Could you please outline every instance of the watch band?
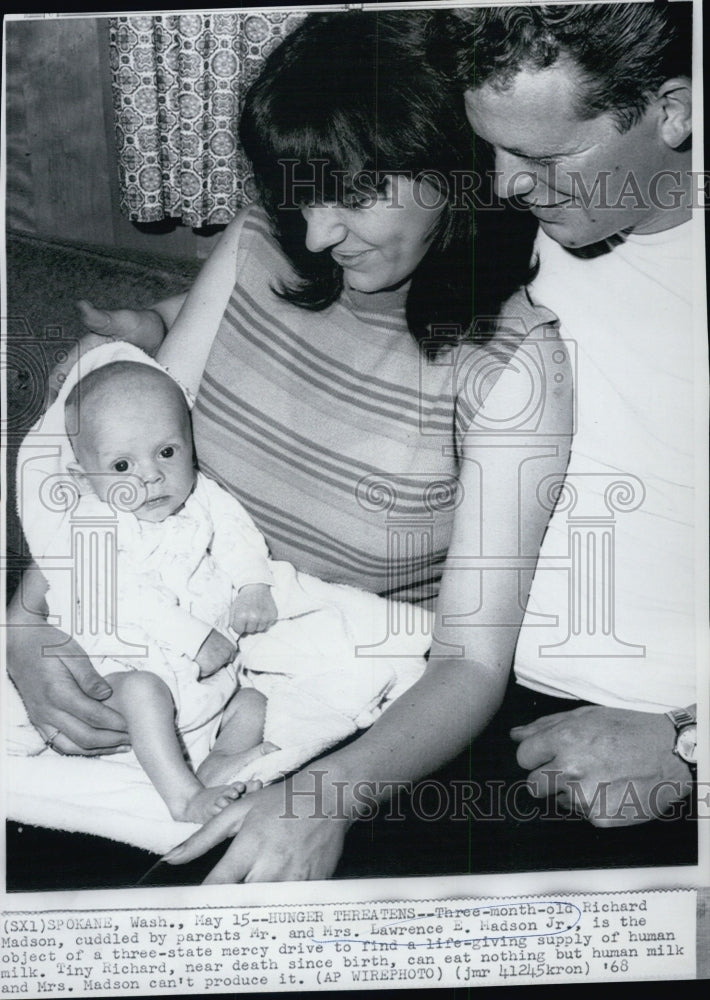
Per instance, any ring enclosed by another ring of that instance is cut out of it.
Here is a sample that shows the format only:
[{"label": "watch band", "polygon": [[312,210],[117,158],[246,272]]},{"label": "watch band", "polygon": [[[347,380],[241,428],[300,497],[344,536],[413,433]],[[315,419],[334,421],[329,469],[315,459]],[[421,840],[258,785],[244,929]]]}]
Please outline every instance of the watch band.
[{"label": "watch band", "polygon": [[685,708],[672,709],[666,713],[667,716],[673,724],[677,731],[688,725],[695,724],[697,721],[696,716]]},{"label": "watch band", "polygon": [[676,735],[673,753],[686,763],[690,770],[691,776],[695,778],[697,771],[697,762],[696,757],[697,745],[693,740],[692,753],[689,746],[684,745],[687,741],[687,734],[695,730],[697,723],[695,713],[683,708],[670,710],[666,714],[674,726]]}]

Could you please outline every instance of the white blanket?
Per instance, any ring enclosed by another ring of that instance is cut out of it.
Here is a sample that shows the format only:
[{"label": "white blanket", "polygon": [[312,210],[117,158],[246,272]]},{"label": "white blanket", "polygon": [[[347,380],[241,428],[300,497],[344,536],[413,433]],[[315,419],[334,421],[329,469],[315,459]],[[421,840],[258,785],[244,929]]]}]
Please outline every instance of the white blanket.
[{"label": "white blanket", "polygon": [[[7,817],[19,822],[73,832],[85,832],[121,841],[162,855],[199,828],[193,824],[173,821],[166,806],[132,754],[120,754],[96,758],[65,757],[49,749],[29,721],[20,698],[11,682],[5,677],[7,740]],[[388,694],[384,707],[397,697],[422,673],[424,656],[430,644],[431,614],[421,609],[403,604],[398,604],[398,621],[404,627],[395,632],[387,620],[388,602],[371,594],[318,581],[324,592],[346,602],[350,616],[356,615],[357,634],[363,636],[363,647],[388,637],[375,653],[395,665],[398,683]],[[260,759],[265,765],[263,778],[270,781],[279,771],[288,772],[303,764],[305,751],[312,757],[327,747],[301,746],[290,751],[279,751]],[[318,711],[319,691],[313,690],[313,707]],[[363,669],[367,668],[367,655],[363,659]]]}]

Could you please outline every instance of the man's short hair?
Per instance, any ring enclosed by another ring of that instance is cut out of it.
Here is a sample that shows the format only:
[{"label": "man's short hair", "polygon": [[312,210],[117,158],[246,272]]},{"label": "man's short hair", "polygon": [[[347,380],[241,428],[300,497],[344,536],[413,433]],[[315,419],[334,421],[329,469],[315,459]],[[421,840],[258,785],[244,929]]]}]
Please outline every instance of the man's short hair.
[{"label": "man's short hair", "polygon": [[692,4],[688,2],[657,2],[649,3],[584,4],[457,9],[436,15],[431,47],[432,57],[465,90],[488,84],[504,90],[522,68],[544,69],[565,57],[572,59],[584,74],[576,109],[580,118],[590,119],[607,110],[613,113],[620,131],[626,131],[640,120],[650,100],[665,80],[680,76],[691,76],[692,44]]}]

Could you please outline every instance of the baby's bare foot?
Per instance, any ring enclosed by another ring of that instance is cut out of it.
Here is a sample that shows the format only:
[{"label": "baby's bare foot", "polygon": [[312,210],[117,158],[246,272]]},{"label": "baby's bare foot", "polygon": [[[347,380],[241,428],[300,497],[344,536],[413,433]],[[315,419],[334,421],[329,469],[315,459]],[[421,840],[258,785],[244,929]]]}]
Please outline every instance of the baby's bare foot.
[{"label": "baby's bare foot", "polygon": [[[197,770],[197,776],[204,784],[228,781],[244,767],[260,757],[279,749],[274,743],[263,742],[248,750],[236,752],[232,751],[213,749]],[[262,787],[262,781],[235,782],[239,785],[245,785],[245,793],[253,791]]]},{"label": "baby's bare foot", "polygon": [[201,823],[205,822],[242,796],[249,789],[246,782],[234,782],[234,784],[206,787],[199,790],[183,805],[170,810],[175,820]]}]

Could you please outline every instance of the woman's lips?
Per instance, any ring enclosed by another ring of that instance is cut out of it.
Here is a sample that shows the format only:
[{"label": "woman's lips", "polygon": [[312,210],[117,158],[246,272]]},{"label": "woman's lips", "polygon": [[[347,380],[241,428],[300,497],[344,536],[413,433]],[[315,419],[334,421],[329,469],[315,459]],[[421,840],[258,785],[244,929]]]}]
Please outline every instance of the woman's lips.
[{"label": "woman's lips", "polygon": [[372,251],[366,249],[353,254],[347,254],[335,252],[331,254],[334,260],[339,266],[346,267],[354,267]]}]

